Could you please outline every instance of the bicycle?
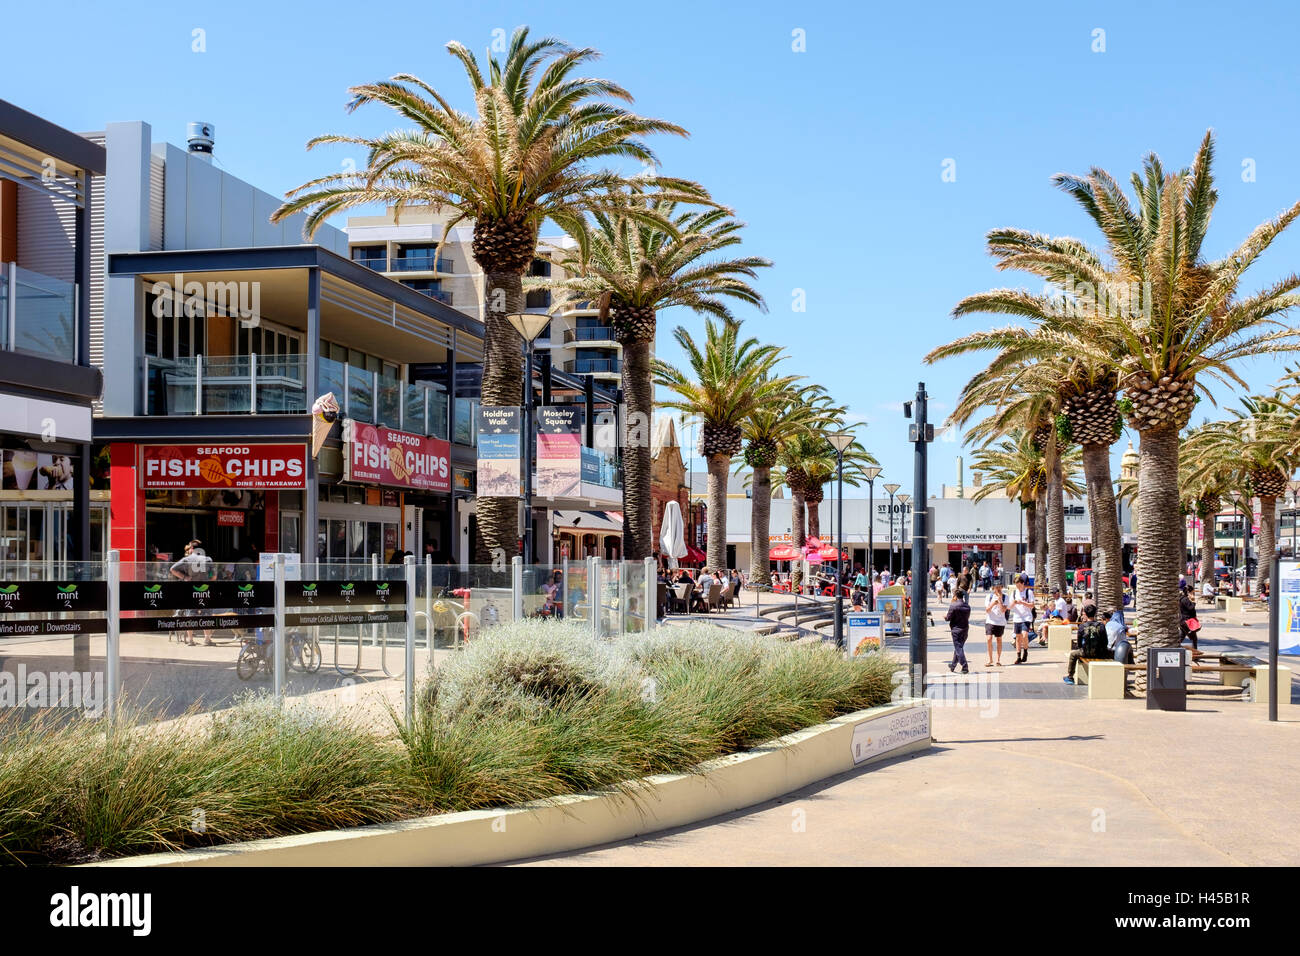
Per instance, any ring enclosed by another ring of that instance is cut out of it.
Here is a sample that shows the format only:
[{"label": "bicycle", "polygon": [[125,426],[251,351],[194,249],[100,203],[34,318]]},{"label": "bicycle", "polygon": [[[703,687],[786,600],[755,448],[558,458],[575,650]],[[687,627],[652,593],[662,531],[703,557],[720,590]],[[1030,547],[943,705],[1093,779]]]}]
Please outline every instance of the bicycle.
[{"label": "bicycle", "polygon": [[[267,674],[274,674],[274,639],[259,635],[241,637],[242,646],[236,662],[237,676],[242,680],[250,680],[263,668]],[[286,636],[286,670],[296,668],[306,673],[316,673],[320,668],[323,655],[316,635],[305,636],[296,632]]]}]

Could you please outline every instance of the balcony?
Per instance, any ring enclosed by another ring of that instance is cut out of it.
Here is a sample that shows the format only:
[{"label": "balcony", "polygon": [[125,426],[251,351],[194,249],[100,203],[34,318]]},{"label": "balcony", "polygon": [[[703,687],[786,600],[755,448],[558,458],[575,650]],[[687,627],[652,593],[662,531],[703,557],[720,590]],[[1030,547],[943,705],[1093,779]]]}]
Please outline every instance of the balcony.
[{"label": "balcony", "polygon": [[304,413],[308,410],[305,386],[305,358],[301,356],[269,358],[256,356],[206,357],[200,355],[173,361],[147,356],[143,359],[146,415],[267,414]]},{"label": "balcony", "polygon": [[426,296],[441,302],[449,306],[453,304],[453,294],[449,291],[430,289],[414,288],[414,290]]},{"label": "balcony", "polygon": [[446,257],[430,255],[396,256],[391,260],[391,272],[429,271],[447,273],[454,272],[454,262]]},{"label": "balcony", "polygon": [[566,330],[563,338],[565,345],[577,342],[608,342],[615,343],[614,330],[609,327],[582,327]]},{"label": "balcony", "polygon": [[422,435],[444,439],[448,437],[446,392],[428,383],[409,383],[375,372],[323,358],[319,360],[320,390],[333,392],[338,399],[344,416],[363,423],[379,425]]},{"label": "balcony", "polygon": [[76,363],[77,335],[76,315],[77,301],[77,287],[72,283],[50,277],[9,263],[0,265],[0,348],[67,363]]},{"label": "balcony", "polygon": [[563,368],[565,372],[582,374],[603,373],[620,374],[622,363],[620,359],[574,359],[565,362]]},{"label": "balcony", "polygon": [[552,299],[551,291],[545,290],[532,290],[526,292],[525,305],[525,309],[546,309],[550,307]]},{"label": "balcony", "polygon": [[388,260],[384,255],[377,257],[358,257],[351,260],[376,272],[386,272]]}]

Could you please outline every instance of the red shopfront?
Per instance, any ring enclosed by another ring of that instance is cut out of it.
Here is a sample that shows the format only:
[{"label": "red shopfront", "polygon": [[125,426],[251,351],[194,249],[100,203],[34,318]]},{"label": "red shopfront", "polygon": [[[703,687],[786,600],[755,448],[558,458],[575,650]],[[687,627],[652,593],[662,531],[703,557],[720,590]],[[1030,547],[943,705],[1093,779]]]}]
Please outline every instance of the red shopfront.
[{"label": "red shopfront", "polygon": [[164,444],[113,443],[110,448],[111,547],[120,551],[122,561],[146,561],[155,550],[178,559],[187,540],[199,538],[208,554],[218,563],[253,560],[258,552],[281,550],[282,544],[297,552],[296,542],[282,542],[282,511],[286,505],[299,509],[307,483],[307,446],[295,443],[222,443]]}]

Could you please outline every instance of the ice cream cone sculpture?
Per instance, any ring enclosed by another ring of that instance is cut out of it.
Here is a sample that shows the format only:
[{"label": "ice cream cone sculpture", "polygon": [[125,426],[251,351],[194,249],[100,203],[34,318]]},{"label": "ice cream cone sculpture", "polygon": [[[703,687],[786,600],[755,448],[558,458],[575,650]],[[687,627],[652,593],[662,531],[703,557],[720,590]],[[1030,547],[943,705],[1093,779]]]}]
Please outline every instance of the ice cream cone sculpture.
[{"label": "ice cream cone sculpture", "polygon": [[312,408],[312,442],[313,446],[312,453],[313,458],[318,457],[321,447],[338,417],[340,409],[333,392],[329,392],[315,399]]}]

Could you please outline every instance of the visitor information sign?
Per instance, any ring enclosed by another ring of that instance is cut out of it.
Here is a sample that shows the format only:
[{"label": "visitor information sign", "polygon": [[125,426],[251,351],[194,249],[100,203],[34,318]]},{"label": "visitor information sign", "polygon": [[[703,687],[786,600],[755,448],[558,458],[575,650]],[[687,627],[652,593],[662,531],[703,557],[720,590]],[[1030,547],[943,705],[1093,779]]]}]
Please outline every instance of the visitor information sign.
[{"label": "visitor information sign", "polygon": [[521,454],[521,416],[519,407],[484,406],[479,408],[477,478],[477,494],[481,497],[519,497],[521,488],[520,458]]},{"label": "visitor information sign", "polygon": [[1279,573],[1277,582],[1279,605],[1278,623],[1279,629],[1278,640],[1279,654],[1300,655],[1300,562],[1282,560],[1279,564]]},{"label": "visitor information sign", "polygon": [[863,655],[868,652],[881,649],[883,641],[883,616],[878,613],[870,613],[858,614],[854,613],[847,616],[848,630],[848,653],[850,657]]}]

